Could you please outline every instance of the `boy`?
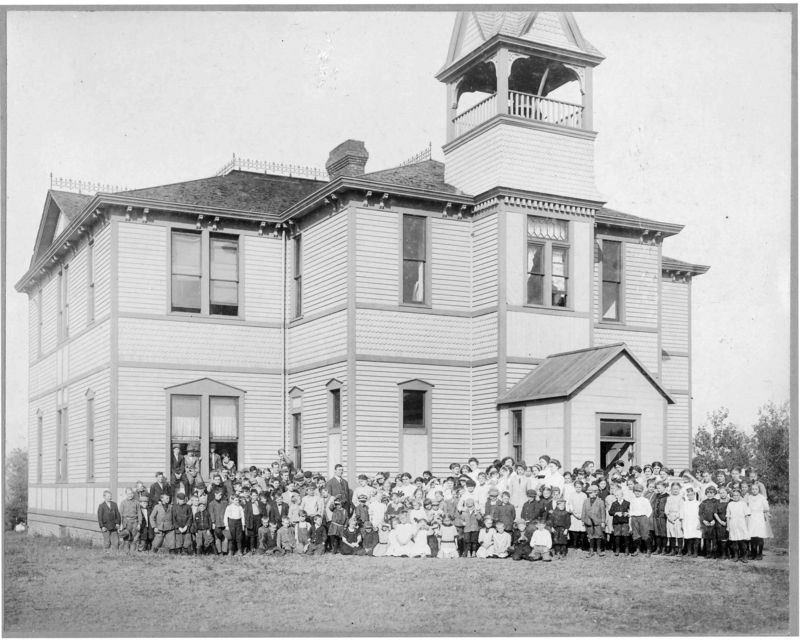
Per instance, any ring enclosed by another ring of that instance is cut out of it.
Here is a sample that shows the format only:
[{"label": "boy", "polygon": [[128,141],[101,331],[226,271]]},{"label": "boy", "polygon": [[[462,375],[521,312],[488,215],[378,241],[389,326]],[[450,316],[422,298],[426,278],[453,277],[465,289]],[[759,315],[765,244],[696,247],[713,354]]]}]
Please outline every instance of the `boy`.
[{"label": "boy", "polygon": [[531,523],[535,519],[535,515],[538,509],[537,491],[533,489],[528,489],[526,493],[528,499],[523,505],[521,510],[520,517],[527,523]]},{"label": "boy", "polygon": [[193,516],[196,551],[198,555],[205,554],[214,548],[214,537],[212,533],[212,528],[210,516],[205,503],[198,501],[197,510]]},{"label": "boy", "polygon": [[174,534],[173,511],[172,505],[170,505],[170,495],[167,493],[161,493],[161,501],[153,510],[150,517],[150,524],[154,532],[154,536],[152,546],[153,553],[157,553],[163,544],[171,554],[174,550]]},{"label": "boy", "polygon": [[153,532],[150,526],[150,514],[149,505],[150,499],[148,494],[145,493],[139,496],[139,509],[137,534],[138,546],[137,550],[141,552],[149,550],[151,542],[153,538]]},{"label": "boy", "polygon": [[186,496],[182,493],[176,494],[176,503],[173,507],[173,522],[175,529],[175,549],[182,555],[185,553],[190,554],[192,551],[192,537],[190,529],[193,522],[191,508],[186,502]]},{"label": "boy", "polygon": [[313,525],[311,529],[309,544],[305,552],[308,555],[323,555],[325,552],[325,545],[327,537],[327,532],[323,522],[323,516],[320,514],[315,514],[313,518]]},{"label": "boy", "polygon": [[99,527],[103,535],[103,545],[107,553],[110,552],[112,545],[115,552],[119,549],[119,539],[118,528],[121,524],[121,516],[117,504],[111,500],[112,494],[110,490],[104,490],[103,495],[104,501],[99,505],[97,513]]},{"label": "boy", "polygon": [[655,554],[658,555],[668,553],[667,542],[667,526],[666,503],[669,496],[666,483],[660,480],[656,482],[656,488],[657,492],[651,499],[653,515],[653,524],[656,547]]},{"label": "boy", "polygon": [[485,516],[489,516],[494,520],[495,514],[495,509],[500,503],[498,497],[500,492],[496,487],[492,487],[488,492],[488,498],[485,504],[485,506],[482,512]]},{"label": "boy", "polygon": [[296,549],[298,553],[305,553],[310,543],[311,526],[307,519],[307,514],[302,510],[300,509],[298,521],[292,524],[295,530]]},{"label": "boy", "polygon": [[[365,523],[370,521],[369,507],[367,505],[368,495],[362,492],[358,496],[356,506],[354,512],[354,517],[356,518],[358,528],[362,527]],[[363,477],[366,481],[366,476],[362,476]]]},{"label": "boy", "polygon": [[528,557],[532,550],[530,543],[530,538],[533,532],[526,521],[522,518],[518,518],[515,522],[515,529],[512,535],[512,545],[513,545],[511,557],[513,561],[518,561]]},{"label": "boy", "polygon": [[502,520],[498,520],[495,524],[496,531],[494,535],[492,549],[487,555],[487,557],[494,558],[507,558],[509,550],[511,546],[511,537],[509,532],[505,530],[505,525]]},{"label": "boy", "polygon": [[571,520],[570,514],[566,510],[566,501],[563,497],[556,500],[556,507],[551,514],[552,541],[556,557],[563,560],[567,554],[568,531]]},{"label": "boy", "polygon": [[367,520],[363,525],[363,527],[360,532],[362,540],[362,544],[365,555],[372,556],[375,548],[378,543],[378,534],[375,530],[371,521]]},{"label": "boy", "polygon": [[702,532],[703,549],[706,559],[712,559],[715,553],[716,525],[715,512],[716,514],[719,502],[716,497],[716,489],[714,485],[708,485],[705,490],[705,499],[699,504],[699,516]]},{"label": "boy", "polygon": [[622,487],[618,485],[613,490],[614,499],[609,508],[608,512],[612,519],[614,542],[614,555],[619,556],[621,546],[626,556],[630,555],[629,547],[627,543],[627,539],[630,534],[629,521],[630,503],[624,499]]},{"label": "boy", "polygon": [[501,503],[495,507],[493,515],[496,522],[503,522],[506,533],[510,532],[512,530],[514,521],[516,517],[516,510],[513,504],[510,503],[510,492],[504,490],[501,495]]},{"label": "boy", "polygon": [[126,488],[125,492],[126,498],[119,504],[119,509],[121,517],[121,526],[119,534],[123,542],[121,543],[129,554],[132,547],[138,540],[139,523],[141,518],[138,500],[134,496],[134,492],[132,488]]},{"label": "boy", "polygon": [[282,525],[277,534],[277,552],[279,555],[283,555],[294,552],[296,540],[295,532],[288,515],[282,517]]},{"label": "boy", "polygon": [[[597,485],[590,485],[587,490],[588,498],[582,505],[581,519],[586,529],[586,536],[590,544],[589,557],[597,555],[598,546],[604,538],[604,528],[606,517],[606,512],[605,503],[598,496],[599,491]],[[598,556],[603,557],[605,554],[601,546]]]},{"label": "boy", "polygon": [[261,553],[273,555],[278,553],[278,532],[277,523],[267,518],[267,525],[263,525],[264,519],[262,519],[262,526],[260,529],[260,545]]},{"label": "boy", "polygon": [[536,521],[536,528],[531,537],[531,550],[529,558],[532,561],[542,560],[546,562],[551,561],[551,556],[552,540],[550,532],[546,528],[546,521],[541,518]]},{"label": "boy", "polygon": [[638,555],[641,544],[644,544],[647,557],[650,557],[651,551],[649,540],[650,525],[652,512],[652,506],[649,500],[643,496],[643,488],[641,484],[635,484],[633,488],[634,498],[631,502],[629,509],[631,537],[633,550],[631,555],[634,556]]},{"label": "boy", "polygon": [[227,553],[227,540],[224,535],[225,526],[224,517],[227,506],[227,502],[224,497],[224,486],[218,485],[213,488],[213,497],[208,506],[208,510],[215,541],[215,550],[217,555]]}]

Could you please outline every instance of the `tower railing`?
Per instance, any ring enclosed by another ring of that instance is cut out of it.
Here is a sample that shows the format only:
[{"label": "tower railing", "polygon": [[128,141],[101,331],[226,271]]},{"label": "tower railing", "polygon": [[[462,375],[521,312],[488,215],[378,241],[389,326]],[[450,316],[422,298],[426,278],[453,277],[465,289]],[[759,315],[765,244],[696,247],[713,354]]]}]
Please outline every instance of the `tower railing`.
[{"label": "tower railing", "polygon": [[[516,91],[508,91],[508,114],[510,115],[571,128],[582,128],[584,106]],[[496,94],[492,94],[457,116],[453,119],[454,135],[457,137],[471,130],[499,113]]]}]

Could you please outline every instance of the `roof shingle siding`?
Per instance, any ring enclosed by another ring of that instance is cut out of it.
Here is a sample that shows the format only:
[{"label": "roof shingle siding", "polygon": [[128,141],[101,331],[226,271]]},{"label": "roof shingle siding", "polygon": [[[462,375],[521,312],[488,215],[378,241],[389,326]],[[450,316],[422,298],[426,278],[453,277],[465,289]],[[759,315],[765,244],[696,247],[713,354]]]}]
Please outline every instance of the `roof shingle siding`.
[{"label": "roof shingle siding", "polygon": [[80,194],[54,190],[50,190],[50,194],[52,199],[68,220],[72,220],[74,216],[81,212],[92,198],[92,195]]},{"label": "roof shingle siding", "polygon": [[232,171],[226,175],[166,185],[120,192],[119,196],[131,196],[178,204],[204,206],[256,213],[278,215],[300,200],[324,186],[326,182],[302,178],[253,173],[244,171]]},{"label": "roof shingle siding", "polygon": [[360,178],[382,184],[404,186],[433,191],[463,195],[462,191],[444,182],[444,164],[433,159],[365,174]]}]

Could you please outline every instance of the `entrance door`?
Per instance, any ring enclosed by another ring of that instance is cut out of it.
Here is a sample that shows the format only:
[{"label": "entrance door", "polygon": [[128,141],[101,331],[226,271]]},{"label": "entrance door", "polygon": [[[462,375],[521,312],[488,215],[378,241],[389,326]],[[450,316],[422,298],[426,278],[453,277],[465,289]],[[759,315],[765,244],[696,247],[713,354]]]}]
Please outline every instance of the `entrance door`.
[{"label": "entrance door", "polygon": [[635,463],[635,438],[637,419],[633,417],[613,416],[615,417],[600,417],[600,466],[604,469],[610,469],[619,460],[625,463],[626,469]]}]

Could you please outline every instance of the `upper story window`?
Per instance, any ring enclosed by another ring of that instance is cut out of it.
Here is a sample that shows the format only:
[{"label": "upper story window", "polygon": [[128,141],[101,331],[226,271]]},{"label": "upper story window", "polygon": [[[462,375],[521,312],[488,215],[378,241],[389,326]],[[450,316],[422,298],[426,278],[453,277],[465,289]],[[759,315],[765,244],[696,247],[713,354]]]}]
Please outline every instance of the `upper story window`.
[{"label": "upper story window", "polygon": [[58,273],[58,338],[62,340],[69,338],[69,312],[68,289],[68,266],[64,265]]},{"label": "upper story window", "polygon": [[43,316],[43,295],[41,287],[37,293],[37,301],[36,305],[37,319],[37,325],[36,329],[37,335],[37,353],[40,357],[42,354]]},{"label": "upper story window", "polygon": [[333,379],[326,385],[328,392],[328,408],[329,418],[328,423],[330,431],[337,432],[341,430],[341,393],[342,385],[340,381]]},{"label": "upper story window", "polygon": [[94,240],[90,239],[87,245],[87,324],[90,324],[94,320],[95,300],[95,285],[94,262]]},{"label": "upper story window", "polygon": [[425,216],[403,215],[402,244],[403,256],[402,275],[402,299],[404,303],[413,303],[422,304],[426,303],[427,237],[427,220]]},{"label": "upper story window", "polygon": [[[216,315],[239,316],[239,237],[205,232],[173,230],[171,244],[171,310],[176,312],[205,313]],[[208,259],[203,261],[206,246]],[[203,285],[207,280],[207,290]]]},{"label": "upper story window", "polygon": [[602,240],[601,248],[602,268],[602,277],[601,300],[602,320],[618,321],[622,319],[622,256],[622,245],[621,241]]},{"label": "upper story window", "polygon": [[569,307],[569,221],[528,215],[527,244],[527,304],[557,307]]},{"label": "upper story window", "polygon": [[297,235],[294,239],[294,253],[293,268],[294,290],[294,317],[299,318],[302,314],[302,282],[303,260],[302,249],[302,235]]}]

